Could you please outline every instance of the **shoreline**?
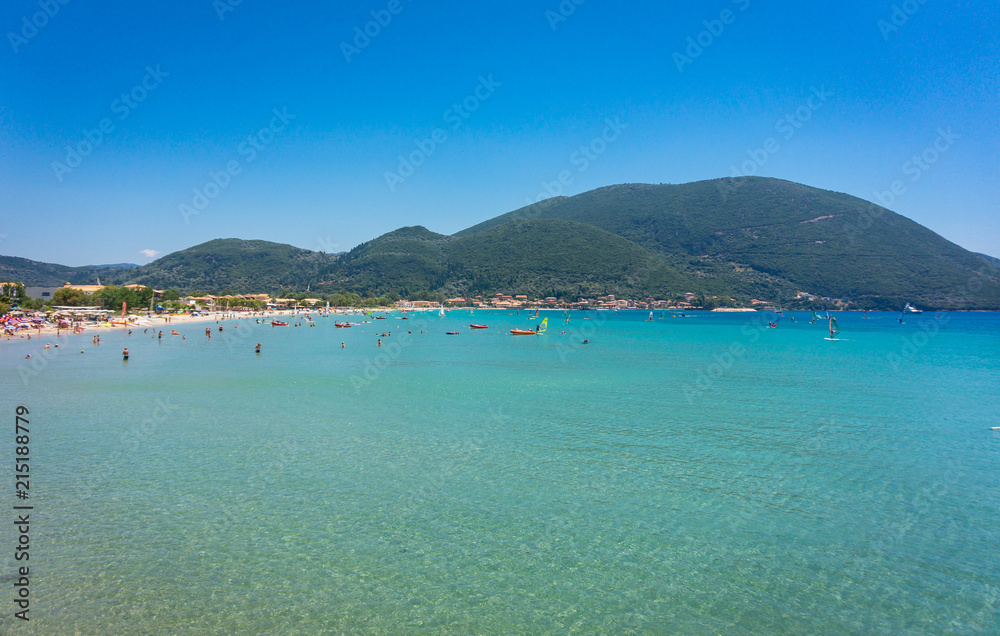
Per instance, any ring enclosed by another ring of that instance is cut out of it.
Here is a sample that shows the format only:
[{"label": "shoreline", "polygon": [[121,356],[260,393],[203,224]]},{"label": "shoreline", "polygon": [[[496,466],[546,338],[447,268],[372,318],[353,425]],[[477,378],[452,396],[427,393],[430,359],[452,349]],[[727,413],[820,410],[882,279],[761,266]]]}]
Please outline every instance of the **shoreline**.
[{"label": "shoreline", "polygon": [[[207,313],[196,316],[188,315],[158,315],[143,319],[151,321],[147,323],[134,323],[127,325],[96,323],[79,325],[80,332],[76,332],[73,328],[57,328],[48,323],[40,330],[34,328],[17,332],[12,335],[0,334],[0,343],[17,341],[26,342],[30,339],[84,335],[97,335],[122,330],[150,329],[163,330],[167,327],[181,326],[203,323],[217,323],[229,320],[240,320],[276,318],[310,315],[314,317],[324,315],[321,309],[310,311],[284,309],[246,315],[242,313],[219,312]],[[356,315],[366,311],[389,314],[403,311],[397,308],[361,309],[338,309],[330,309],[330,316]],[[690,313],[700,312],[711,313],[756,313],[762,311],[778,311],[749,308],[716,308],[711,310],[699,309],[685,309]],[[994,310],[962,310],[922,311],[923,316],[943,313],[998,313]],[[888,310],[867,310],[871,313],[893,314],[898,313]],[[459,311],[463,312],[471,308],[466,307],[448,308],[449,313]],[[412,310],[405,310],[411,313],[436,313],[436,310]],[[832,310],[838,313],[860,313],[866,310]],[[475,308],[484,311],[503,311],[505,308]],[[790,313],[798,312],[807,313],[814,310],[784,310]],[[541,308],[541,311],[568,311],[570,310]],[[645,312],[649,310],[622,310],[629,311]],[[652,310],[677,312],[681,310]]]},{"label": "shoreline", "polygon": [[[323,315],[323,310],[319,309],[309,311],[287,309],[262,312],[221,312],[203,313],[197,316],[189,315],[159,315],[148,318],[141,316],[150,323],[131,323],[127,325],[100,323],[93,323],[78,325],[80,331],[76,332],[73,328],[57,328],[48,323],[40,330],[33,328],[19,331],[12,335],[0,334],[0,346],[4,343],[22,343],[49,338],[59,338],[110,333],[148,329],[169,333],[171,329],[189,325],[207,323],[220,323],[229,321],[277,319],[308,315],[312,318]],[[331,309],[329,315],[335,319],[340,316],[356,316],[365,311],[388,314],[399,313],[399,309],[383,309],[378,311],[366,309]],[[425,313],[422,311],[406,310],[411,313]]]},{"label": "shoreline", "polygon": [[[196,316],[188,315],[170,315],[169,317],[161,315],[148,318],[149,323],[132,323],[128,325],[87,324],[79,325],[78,333],[74,328],[57,328],[49,324],[39,330],[34,328],[20,331],[12,335],[0,335],[0,342],[25,342],[38,339],[93,335],[131,330],[150,329],[169,332],[169,328],[202,323],[217,323],[231,320],[235,321],[242,320],[287,317],[306,313],[289,310],[280,310],[272,312],[266,312],[262,315],[243,315],[239,313],[232,314],[221,312]],[[314,316],[314,311],[308,313]]]}]

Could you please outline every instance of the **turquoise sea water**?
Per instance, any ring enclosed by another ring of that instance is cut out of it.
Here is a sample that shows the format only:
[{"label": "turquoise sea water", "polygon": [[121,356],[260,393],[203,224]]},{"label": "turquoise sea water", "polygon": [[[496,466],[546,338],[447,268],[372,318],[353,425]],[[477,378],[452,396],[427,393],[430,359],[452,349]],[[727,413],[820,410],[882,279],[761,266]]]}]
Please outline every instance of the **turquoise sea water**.
[{"label": "turquoise sea water", "polygon": [[[838,314],[841,341],[826,341],[826,323],[809,324],[810,313],[787,313],[776,330],[765,327],[770,315],[654,312],[573,312],[569,323],[552,310],[546,336],[509,337],[506,330],[537,325],[526,313],[452,311],[444,319],[431,312],[336,330],[333,318],[316,317],[316,327],[269,327],[229,320],[208,340],[203,323],[177,327],[186,339],[107,331],[96,348],[88,335],[0,343],[8,433],[0,436],[9,476],[0,550],[8,556],[0,579],[11,591],[14,547],[14,408],[26,405],[31,423],[31,622],[16,621],[11,592],[0,601],[3,633],[693,633],[999,633],[1000,623],[1000,430],[1000,314],[923,314],[898,323],[896,314]],[[470,322],[489,324],[489,330],[468,330]],[[43,356],[42,343],[60,344]]]}]

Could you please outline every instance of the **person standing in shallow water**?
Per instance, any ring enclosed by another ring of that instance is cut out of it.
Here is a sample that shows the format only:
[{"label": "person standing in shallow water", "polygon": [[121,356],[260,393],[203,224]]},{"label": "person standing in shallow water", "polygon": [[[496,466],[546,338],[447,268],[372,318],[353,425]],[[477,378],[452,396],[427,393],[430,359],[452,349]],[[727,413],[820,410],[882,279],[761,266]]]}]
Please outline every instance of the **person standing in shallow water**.
[{"label": "person standing in shallow water", "polygon": [[128,361],[129,359],[129,352],[128,348],[124,348],[123,353],[123,361]]},{"label": "person standing in shallow water", "polygon": [[261,348],[261,344],[262,343],[258,342],[255,347],[255,351],[256,353],[260,353]]}]

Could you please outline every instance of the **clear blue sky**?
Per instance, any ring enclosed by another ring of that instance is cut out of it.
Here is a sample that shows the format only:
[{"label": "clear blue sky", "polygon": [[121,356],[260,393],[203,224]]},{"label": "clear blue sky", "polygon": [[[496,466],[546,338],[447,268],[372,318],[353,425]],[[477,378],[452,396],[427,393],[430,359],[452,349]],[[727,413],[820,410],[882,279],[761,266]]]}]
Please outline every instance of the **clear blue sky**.
[{"label": "clear blue sky", "polygon": [[[407,224],[448,234],[518,207],[568,170],[565,195],[623,182],[681,183],[730,175],[734,167],[871,199],[898,180],[905,188],[889,206],[964,247],[1000,256],[1000,7],[998,3],[908,0],[893,19],[893,2],[808,3],[719,0],[689,3],[560,1],[482,3],[418,0],[273,3],[260,0],[183,0],[177,3],[9,0],[0,7],[0,253],[71,265],[137,262],[220,237],[259,238],[337,252]],[[423,162],[401,181],[388,177],[410,153]],[[86,131],[95,142],[86,157],[71,155],[66,146],[87,150]],[[210,185],[204,202],[193,193],[212,183],[210,173],[225,187]],[[345,48],[365,26],[374,36]],[[594,142],[590,160],[574,152]],[[790,114],[798,126],[777,123]],[[608,120],[625,126],[608,132]]]}]

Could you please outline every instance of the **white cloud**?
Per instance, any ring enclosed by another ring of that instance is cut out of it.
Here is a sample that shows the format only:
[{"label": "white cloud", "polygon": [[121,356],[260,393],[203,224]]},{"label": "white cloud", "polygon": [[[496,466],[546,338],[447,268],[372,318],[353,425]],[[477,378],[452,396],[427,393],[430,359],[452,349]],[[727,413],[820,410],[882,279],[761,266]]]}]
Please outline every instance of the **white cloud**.
[{"label": "white cloud", "polygon": [[151,249],[140,250],[140,253],[147,257],[151,259],[161,253],[160,251]]}]

